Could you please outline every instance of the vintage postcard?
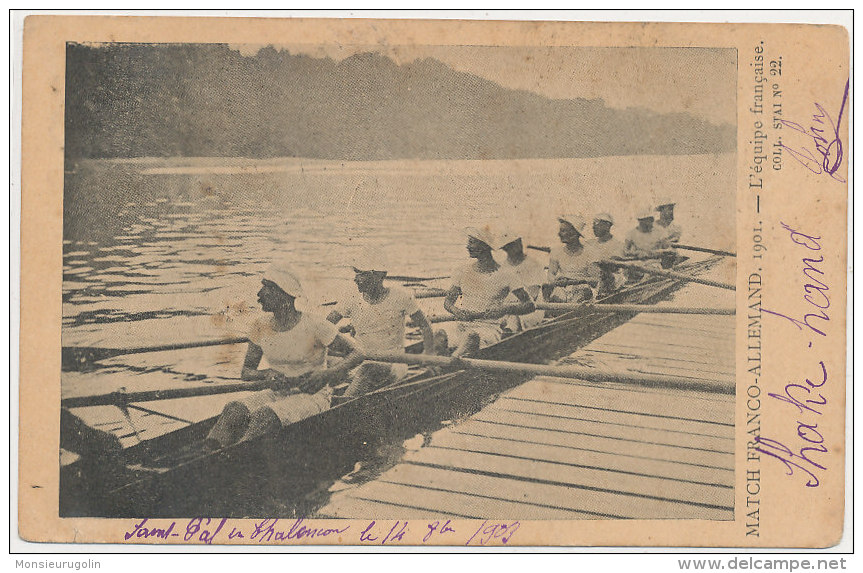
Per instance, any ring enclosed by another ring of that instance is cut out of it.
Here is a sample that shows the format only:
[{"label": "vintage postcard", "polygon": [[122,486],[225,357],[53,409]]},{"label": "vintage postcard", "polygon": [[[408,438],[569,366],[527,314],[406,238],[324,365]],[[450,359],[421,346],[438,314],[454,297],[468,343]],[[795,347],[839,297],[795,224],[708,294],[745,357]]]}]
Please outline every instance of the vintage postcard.
[{"label": "vintage postcard", "polygon": [[56,16],[36,16],[24,22],[19,500],[19,536],[28,541],[134,544],[786,547],[824,548],[843,537],[845,493],[846,266],[850,96],[849,31],[829,25]]}]

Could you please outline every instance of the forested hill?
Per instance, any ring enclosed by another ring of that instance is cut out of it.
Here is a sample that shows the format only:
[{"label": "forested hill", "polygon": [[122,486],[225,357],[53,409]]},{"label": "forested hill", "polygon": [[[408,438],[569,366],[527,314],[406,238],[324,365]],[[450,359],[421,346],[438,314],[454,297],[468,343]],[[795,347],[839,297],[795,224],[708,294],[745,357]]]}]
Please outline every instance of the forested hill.
[{"label": "forested hill", "polygon": [[386,57],[370,53],[357,54],[339,62],[264,48],[249,58],[223,44],[192,44],[172,45],[126,44],[93,46],[70,44],[67,48],[66,106],[66,158],[189,156],[297,157],[350,160],[559,158],[643,154],[698,154],[733,150],[736,130],[730,125],[716,126],[687,114],[657,114],[640,108],[611,109],[598,99],[554,100],[526,91],[508,89],[474,75],[456,71],[432,58],[399,66]]}]

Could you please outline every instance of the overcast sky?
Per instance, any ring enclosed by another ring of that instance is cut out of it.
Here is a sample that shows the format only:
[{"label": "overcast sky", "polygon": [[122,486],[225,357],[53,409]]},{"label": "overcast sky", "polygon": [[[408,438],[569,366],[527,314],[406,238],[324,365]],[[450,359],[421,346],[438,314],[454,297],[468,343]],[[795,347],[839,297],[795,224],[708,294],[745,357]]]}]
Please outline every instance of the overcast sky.
[{"label": "overcast sky", "polygon": [[[340,60],[357,52],[374,51],[385,54],[401,65],[419,58],[433,57],[457,70],[474,74],[509,88],[529,90],[548,97],[560,99],[585,98],[602,98],[610,108],[640,107],[663,113],[684,112],[706,119],[715,124],[735,124],[737,63],[736,51],[732,49],[698,48],[601,48],[533,47],[431,46],[379,46],[295,45],[285,44],[274,47],[295,53]],[[245,55],[254,55],[262,45],[230,45]]]}]

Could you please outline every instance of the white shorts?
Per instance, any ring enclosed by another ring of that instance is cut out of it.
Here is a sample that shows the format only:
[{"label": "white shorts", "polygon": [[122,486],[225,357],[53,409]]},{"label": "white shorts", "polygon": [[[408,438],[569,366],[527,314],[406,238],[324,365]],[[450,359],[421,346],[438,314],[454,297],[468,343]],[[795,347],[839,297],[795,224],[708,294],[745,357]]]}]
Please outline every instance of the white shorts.
[{"label": "white shorts", "polygon": [[479,335],[481,348],[499,342],[502,338],[503,329],[500,324],[506,319],[500,319],[465,321],[467,322],[455,321],[440,323],[440,327],[447,333],[450,348],[457,348],[462,345],[469,333],[475,332]]},{"label": "white shorts", "polygon": [[245,398],[237,401],[243,404],[252,412],[264,407],[268,408],[276,414],[283,426],[286,426],[329,409],[332,390],[328,385],[315,394],[291,393],[287,390],[275,390],[269,389],[253,393]]}]

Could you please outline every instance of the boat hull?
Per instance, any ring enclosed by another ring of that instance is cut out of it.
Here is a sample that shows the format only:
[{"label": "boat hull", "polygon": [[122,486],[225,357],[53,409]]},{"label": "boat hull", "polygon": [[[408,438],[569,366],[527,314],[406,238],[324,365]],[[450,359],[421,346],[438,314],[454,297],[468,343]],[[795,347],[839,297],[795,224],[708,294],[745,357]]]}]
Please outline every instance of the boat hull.
[{"label": "boat hull", "polygon": [[[531,374],[491,374],[473,369],[420,377],[407,383],[373,392],[286,427],[276,434],[240,443],[208,455],[189,455],[211,427],[214,419],[196,424],[130,451],[125,462],[138,461],[144,470],[139,473],[105,473],[87,475],[86,468],[74,468],[61,475],[61,515],[130,517],[288,517],[309,515],[315,508],[315,491],[351,469],[356,461],[367,458],[377,447],[439,428],[442,420],[455,420],[474,414],[499,393],[531,379]],[[568,313],[479,351],[477,358],[543,364],[567,355],[632,318],[635,313],[588,310]],[[662,278],[619,291],[604,300],[609,303],[632,302],[651,304],[666,298],[681,286],[681,282]]]}]

